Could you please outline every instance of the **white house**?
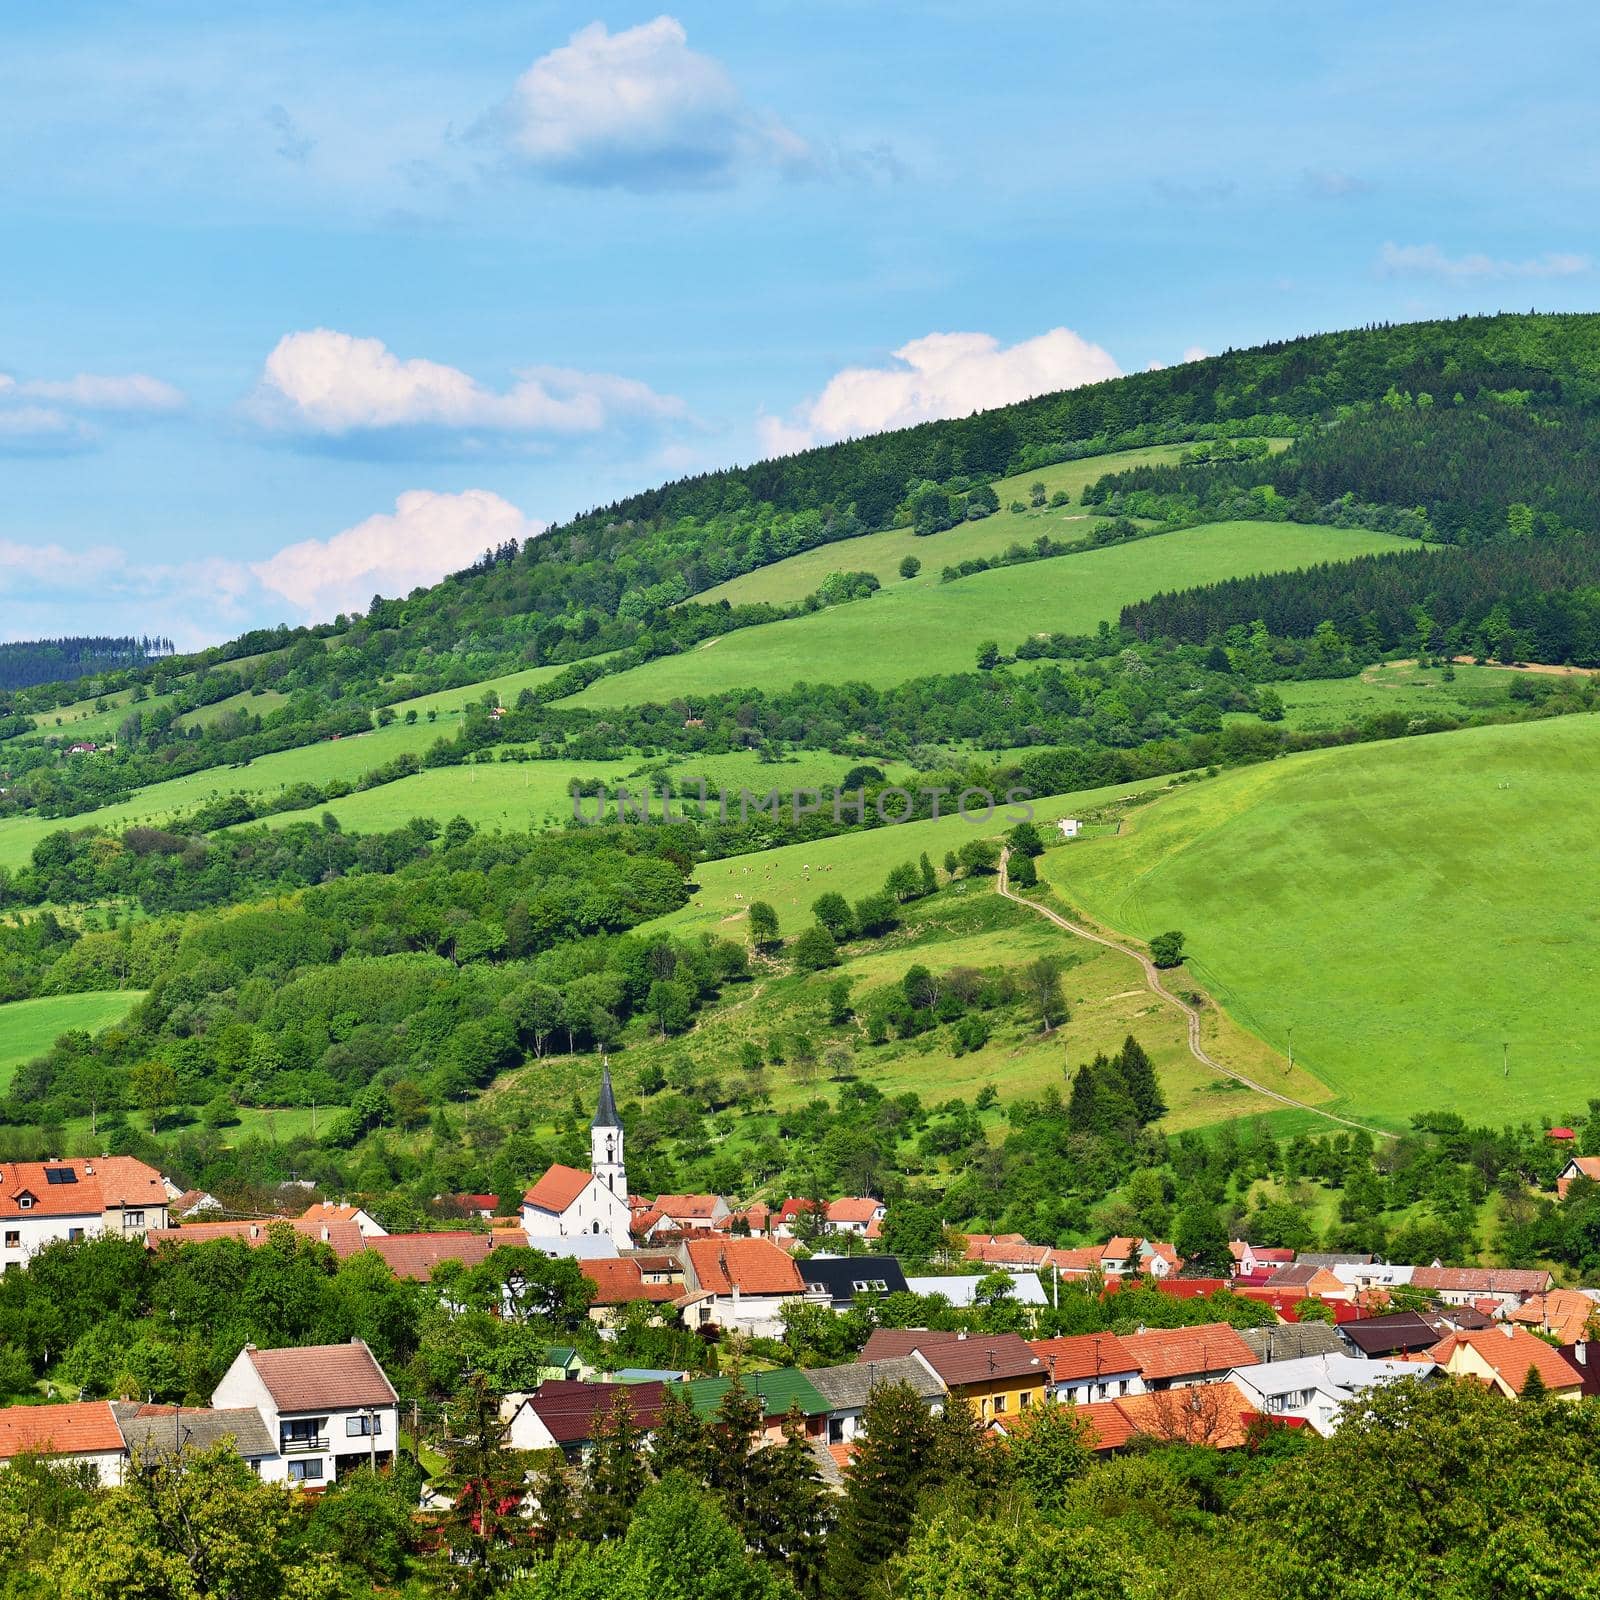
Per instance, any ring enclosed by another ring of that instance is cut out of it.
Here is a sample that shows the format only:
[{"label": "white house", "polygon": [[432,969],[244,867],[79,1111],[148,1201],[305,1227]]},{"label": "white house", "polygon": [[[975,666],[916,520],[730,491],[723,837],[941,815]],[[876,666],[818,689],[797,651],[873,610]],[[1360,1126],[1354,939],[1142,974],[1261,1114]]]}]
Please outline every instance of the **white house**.
[{"label": "white house", "polygon": [[24,1265],[34,1253],[56,1240],[75,1240],[107,1233],[143,1239],[149,1230],[168,1226],[168,1194],[162,1176],[143,1162],[130,1157],[103,1156],[88,1160],[0,1163],[0,1268]]},{"label": "white house", "polygon": [[[921,1296],[940,1295],[954,1308],[969,1308],[976,1304],[977,1290],[986,1278],[994,1276],[992,1272],[985,1274],[970,1274],[943,1276],[916,1276],[907,1278],[907,1287],[911,1293]],[[1042,1307],[1049,1303],[1036,1271],[1016,1271],[1007,1273],[1013,1285],[1009,1298],[1019,1305],[1031,1307]]]},{"label": "white house", "polygon": [[315,1490],[363,1465],[385,1466],[393,1457],[398,1431],[398,1402],[395,1390],[364,1342],[353,1338],[349,1344],[263,1350],[247,1344],[236,1358],[212,1395],[212,1405],[221,1409],[249,1407],[257,1411],[277,1449],[277,1457],[262,1464],[262,1475]]},{"label": "white house", "polygon": [[1112,1333],[1095,1333],[1030,1341],[1030,1348],[1044,1361],[1048,1374],[1047,1390],[1051,1397],[1064,1403],[1091,1404],[1145,1393],[1146,1387],[1138,1358]]},{"label": "white house", "polygon": [[1080,820],[1075,818],[1060,818],[1057,823],[1058,830],[1064,838],[1071,839],[1079,836],[1081,827]]},{"label": "white house", "polygon": [[591,1168],[589,1172],[559,1164],[552,1165],[524,1195],[521,1214],[523,1228],[530,1241],[541,1236],[607,1235],[618,1250],[632,1248],[631,1220],[624,1160],[624,1132],[618,1119],[608,1065],[604,1067],[598,1107],[591,1125]]},{"label": "white house", "polygon": [[84,1464],[92,1467],[103,1487],[121,1484],[128,1451],[110,1401],[82,1401],[58,1405],[0,1407],[0,1464],[26,1453],[47,1458],[53,1465]]},{"label": "white house", "polygon": [[872,1197],[841,1197],[829,1203],[826,1212],[827,1230],[837,1233],[848,1233],[866,1238],[877,1224],[880,1229],[886,1214],[886,1207],[882,1201]]},{"label": "white house", "polygon": [[363,1239],[386,1237],[388,1231],[362,1207],[347,1203],[323,1201],[310,1206],[302,1215],[301,1221],[318,1225],[346,1224],[355,1226]]},{"label": "white house", "polygon": [[1225,1377],[1261,1415],[1277,1420],[1299,1420],[1325,1438],[1337,1429],[1341,1407],[1371,1388],[1405,1380],[1431,1377],[1438,1369],[1432,1362],[1383,1359],[1366,1360],[1345,1355],[1329,1354],[1253,1365],[1231,1370]]}]

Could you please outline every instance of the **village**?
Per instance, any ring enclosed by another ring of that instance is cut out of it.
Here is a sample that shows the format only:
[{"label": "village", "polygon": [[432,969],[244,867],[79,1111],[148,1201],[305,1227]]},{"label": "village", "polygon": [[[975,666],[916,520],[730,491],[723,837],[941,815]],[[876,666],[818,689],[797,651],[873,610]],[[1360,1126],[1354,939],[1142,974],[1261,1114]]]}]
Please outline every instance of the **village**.
[{"label": "village", "polygon": [[[1016,1235],[969,1236],[939,1273],[910,1275],[880,1246],[886,1207],[868,1195],[735,1207],[715,1194],[639,1196],[628,1191],[623,1129],[606,1069],[592,1123],[590,1169],[553,1165],[526,1190],[516,1215],[502,1216],[496,1195],[458,1196],[475,1227],[391,1234],[359,1205],[319,1201],[293,1218],[228,1219],[209,1195],[183,1192],[133,1157],[6,1164],[0,1174],[5,1271],[27,1271],[30,1257],[54,1243],[117,1235],[157,1252],[223,1238],[260,1246],[281,1229],[326,1246],[338,1259],[373,1255],[398,1279],[429,1285],[448,1263],[475,1267],[496,1251],[526,1250],[579,1264],[599,1341],[637,1306],[693,1332],[724,1356],[716,1374],[595,1364],[570,1346],[551,1346],[537,1387],[497,1396],[507,1448],[581,1461],[620,1403],[646,1438],[673,1394],[710,1419],[735,1381],[753,1398],[760,1419],[752,1446],[781,1443],[798,1429],[824,1485],[843,1487],[875,1388],[902,1383],[933,1413],[959,1401],[996,1440],[1026,1432],[1042,1407],[1069,1405],[1090,1451],[1108,1457],[1150,1441],[1239,1450],[1272,1426],[1330,1436],[1375,1388],[1465,1380],[1513,1402],[1529,1394],[1569,1401],[1600,1393],[1600,1291],[1555,1288],[1549,1271],[1383,1262],[1365,1254],[1297,1252],[1232,1241],[1230,1277],[1192,1276],[1170,1243],[1126,1236],[1075,1250],[1035,1245]],[[359,1467],[386,1468],[417,1426],[389,1375],[361,1338],[342,1345],[240,1349],[206,1405],[176,1405],[130,1395],[0,1408],[0,1462],[24,1455],[90,1467],[102,1485],[118,1485],[138,1462],[228,1443],[260,1478],[315,1493]],[[852,1362],[805,1367],[742,1359],[741,1350],[783,1337],[797,1307],[831,1315],[885,1308],[910,1295],[958,1314],[1003,1305],[1014,1328],[874,1326]],[[1030,1337],[1041,1312],[1059,1304],[1063,1287],[1110,1297],[1144,1287],[1202,1310],[1227,1295],[1266,1309],[1259,1327],[1205,1319],[1125,1331]],[[1596,1160],[1574,1156],[1561,1183],[1595,1176]]]}]

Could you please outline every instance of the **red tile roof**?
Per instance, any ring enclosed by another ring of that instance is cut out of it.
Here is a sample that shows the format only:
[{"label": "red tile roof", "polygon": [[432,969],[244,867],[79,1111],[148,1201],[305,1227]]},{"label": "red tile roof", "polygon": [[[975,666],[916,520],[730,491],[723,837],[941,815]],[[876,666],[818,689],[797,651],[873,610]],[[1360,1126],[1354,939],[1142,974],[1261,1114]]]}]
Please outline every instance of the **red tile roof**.
[{"label": "red tile roof", "polygon": [[1146,1380],[1160,1381],[1257,1364],[1258,1358],[1236,1330],[1229,1324],[1216,1323],[1181,1328],[1152,1330],[1122,1337],[1122,1344],[1135,1359]]},{"label": "red tile roof", "polygon": [[678,1295],[680,1286],[675,1284],[645,1284],[640,1262],[634,1258],[591,1259],[581,1263],[583,1275],[597,1285],[591,1304],[603,1306],[619,1306],[642,1300],[657,1302],[670,1301]]},{"label": "red tile roof", "polygon": [[578,1197],[591,1180],[590,1172],[554,1163],[524,1195],[522,1204],[557,1214],[564,1212]]},{"label": "red tile roof", "polygon": [[367,1249],[379,1255],[397,1278],[421,1282],[430,1282],[434,1270],[443,1262],[458,1261],[469,1267],[480,1264],[495,1246],[490,1235],[460,1231],[440,1231],[377,1236],[365,1241]]},{"label": "red tile roof", "polygon": [[1521,1394],[1530,1368],[1537,1369],[1548,1391],[1574,1390],[1581,1386],[1583,1377],[1558,1351],[1523,1328],[1504,1323],[1496,1328],[1453,1332],[1427,1351],[1428,1358],[1447,1368],[1459,1349],[1467,1348],[1479,1354],[1513,1394]]},{"label": "red tile roof", "polygon": [[[159,1173],[135,1158],[106,1156],[85,1160],[0,1163],[0,1217],[55,1217],[101,1215],[109,1208],[124,1206],[160,1208],[167,1206],[167,1195]],[[27,1207],[21,1204],[23,1196],[31,1199]],[[58,1174],[58,1181],[51,1182],[50,1173]]]},{"label": "red tile roof", "polygon": [[1031,1350],[1042,1358],[1052,1382],[1063,1383],[1109,1374],[1137,1372],[1139,1368],[1137,1360],[1116,1335],[1107,1332],[1029,1341]]},{"label": "red tile roof", "polygon": [[633,1384],[589,1383],[572,1380],[546,1379],[526,1402],[560,1445],[574,1445],[589,1440],[596,1415],[608,1412],[618,1394],[626,1395],[634,1425],[643,1430],[651,1429],[660,1417],[666,1385],[655,1380]]},{"label": "red tile roof", "polygon": [[1090,1448],[1097,1450],[1110,1450],[1125,1447],[1134,1436],[1136,1429],[1115,1400],[1076,1405],[1073,1409],[1075,1416],[1083,1421],[1091,1431]]},{"label": "red tile roof", "polygon": [[804,1294],[804,1281],[793,1260],[768,1239],[694,1239],[684,1246],[695,1279],[701,1290],[728,1295],[736,1285],[742,1294],[763,1295]]},{"label": "red tile roof", "polygon": [[661,1195],[656,1200],[653,1209],[675,1221],[712,1222],[720,1197],[708,1194],[692,1195]]},{"label": "red tile roof", "polygon": [[110,1402],[96,1401],[53,1405],[0,1407],[0,1459],[9,1459],[25,1451],[46,1455],[77,1455],[123,1451],[124,1441]]},{"label": "red tile roof", "polygon": [[395,1404],[397,1396],[382,1369],[365,1344],[354,1339],[349,1344],[297,1347],[266,1350],[245,1347],[251,1362],[280,1412],[300,1412]]},{"label": "red tile roof", "polygon": [[1586,1337],[1591,1323],[1600,1320],[1600,1304],[1581,1291],[1569,1289],[1553,1289],[1547,1294],[1534,1296],[1509,1312],[1509,1320],[1533,1328],[1539,1328],[1559,1338],[1563,1345],[1571,1344]]},{"label": "red tile roof", "polygon": [[1531,1295],[1545,1292],[1551,1282],[1551,1273],[1542,1269],[1432,1267],[1416,1267],[1412,1273],[1411,1286],[1425,1292],[1449,1292],[1497,1295]]},{"label": "red tile roof", "polygon": [[829,1221],[837,1224],[848,1223],[869,1224],[883,1207],[883,1202],[871,1197],[843,1197],[828,1203],[826,1214]]},{"label": "red tile roof", "polygon": [[180,1227],[148,1230],[145,1243],[152,1250],[165,1243],[182,1244],[203,1243],[222,1238],[235,1238],[253,1246],[265,1245],[275,1228],[288,1228],[300,1236],[328,1244],[339,1258],[344,1259],[361,1252],[369,1244],[353,1222],[321,1223],[307,1222],[302,1218],[250,1221],[207,1221],[186,1223]]}]

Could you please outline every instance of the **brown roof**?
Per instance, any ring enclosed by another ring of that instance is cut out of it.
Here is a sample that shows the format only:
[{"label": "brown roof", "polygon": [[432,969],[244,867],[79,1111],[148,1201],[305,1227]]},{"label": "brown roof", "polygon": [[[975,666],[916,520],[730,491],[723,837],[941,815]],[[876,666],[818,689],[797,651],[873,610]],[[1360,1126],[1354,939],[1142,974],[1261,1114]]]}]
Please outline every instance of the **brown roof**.
[{"label": "brown roof", "polygon": [[691,1240],[684,1247],[699,1288],[717,1294],[729,1294],[736,1285],[742,1294],[768,1295],[804,1294],[805,1285],[797,1266],[787,1254],[765,1238]]},{"label": "brown roof", "polygon": [[920,1330],[875,1329],[857,1359],[858,1364],[918,1353],[947,1387],[959,1387],[995,1379],[1036,1376],[1042,1383],[1048,1375],[1047,1364],[1016,1334],[982,1335]]},{"label": "brown roof", "polygon": [[262,1350],[246,1346],[249,1358],[280,1412],[299,1412],[394,1404],[398,1396],[368,1347],[358,1339],[346,1344]]},{"label": "brown roof", "polygon": [[524,1195],[522,1204],[558,1214],[564,1212],[576,1199],[591,1180],[590,1172],[554,1163]]},{"label": "brown roof", "polygon": [[1432,1267],[1417,1267],[1412,1272],[1411,1287],[1427,1292],[1453,1292],[1496,1295],[1511,1294],[1528,1295],[1542,1293],[1550,1286],[1551,1274],[1542,1269]]},{"label": "brown roof", "polygon": [[236,1238],[253,1247],[268,1243],[272,1229],[287,1227],[300,1236],[328,1244],[339,1258],[344,1259],[359,1253],[368,1243],[354,1223],[346,1222],[319,1223],[294,1218],[251,1221],[207,1221],[186,1223],[180,1227],[149,1230],[146,1235],[146,1245],[153,1250],[163,1243],[189,1244],[203,1243],[223,1238]]},{"label": "brown roof", "polygon": [[656,1199],[653,1209],[674,1220],[683,1220],[711,1222],[720,1198],[710,1194],[690,1195],[662,1195]]},{"label": "brown roof", "polygon": [[352,1224],[363,1209],[353,1204],[338,1202],[321,1201],[313,1204],[302,1215],[301,1220],[317,1223],[347,1222]]},{"label": "brown roof", "polygon": [[640,1261],[630,1258],[610,1258],[584,1261],[581,1265],[583,1276],[595,1283],[597,1290],[590,1303],[605,1306],[625,1305],[640,1300],[660,1302],[673,1300],[679,1291],[677,1284],[645,1284]]},{"label": "brown roof", "polygon": [[441,1231],[380,1236],[365,1240],[366,1248],[382,1257],[396,1277],[413,1281],[429,1282],[435,1268],[444,1262],[459,1261],[468,1267],[480,1264],[495,1246],[490,1235],[461,1231]]},{"label": "brown roof", "polygon": [[1490,1329],[1458,1331],[1448,1335],[1427,1352],[1429,1358],[1446,1368],[1459,1349],[1466,1348],[1477,1352],[1514,1394],[1521,1394],[1530,1368],[1537,1369],[1548,1390],[1576,1389],[1582,1384],[1582,1375],[1555,1349],[1523,1328],[1506,1323]]},{"label": "brown roof", "polygon": [[0,1459],[9,1459],[26,1451],[47,1455],[74,1455],[123,1451],[124,1441],[110,1401],[92,1401],[53,1405],[0,1407]]},{"label": "brown roof", "polygon": [[843,1197],[830,1202],[826,1209],[826,1214],[829,1221],[837,1223],[870,1223],[882,1207],[882,1202],[872,1197]]},{"label": "brown roof", "polygon": [[590,1439],[596,1415],[609,1410],[618,1394],[626,1395],[634,1424],[642,1430],[651,1429],[659,1418],[666,1385],[654,1380],[633,1384],[589,1383],[572,1380],[546,1379],[525,1402],[544,1424],[559,1445],[577,1444]]},{"label": "brown roof", "polygon": [[1108,1332],[1029,1341],[1030,1347],[1043,1360],[1052,1382],[1067,1382],[1112,1373],[1136,1372],[1140,1369],[1137,1360],[1117,1336]]},{"label": "brown roof", "polygon": [[1548,1294],[1536,1295],[1509,1313],[1509,1320],[1531,1327],[1540,1328],[1559,1338],[1564,1346],[1585,1338],[1591,1322],[1600,1317],[1600,1305],[1580,1290],[1552,1289]]},{"label": "brown roof", "polygon": [[1256,1355],[1233,1327],[1224,1322],[1171,1329],[1151,1330],[1121,1337],[1124,1347],[1134,1358],[1146,1380],[1159,1381],[1257,1364]]},{"label": "brown roof", "polygon": [[[157,1208],[167,1205],[166,1191],[158,1172],[132,1157],[103,1156],[87,1160],[0,1163],[0,1215],[9,1218],[25,1216],[44,1217],[98,1215],[111,1208],[130,1205]],[[23,1196],[31,1197],[26,1208],[20,1203]]]}]

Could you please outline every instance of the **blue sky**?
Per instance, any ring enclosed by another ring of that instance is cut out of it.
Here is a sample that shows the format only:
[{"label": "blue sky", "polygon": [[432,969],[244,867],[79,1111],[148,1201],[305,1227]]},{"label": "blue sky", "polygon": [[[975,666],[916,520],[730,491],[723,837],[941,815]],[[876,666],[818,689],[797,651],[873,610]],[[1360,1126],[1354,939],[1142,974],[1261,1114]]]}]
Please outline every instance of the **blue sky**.
[{"label": "blue sky", "polygon": [[1226,348],[1328,327],[1476,310],[1593,308],[1600,303],[1600,102],[1591,89],[1600,13],[1568,5],[1342,5],[746,3],[655,7],[406,3],[208,5],[144,2],[8,7],[0,26],[0,639],[79,631],[161,631],[192,647],[264,622],[314,620],[433,579],[488,543],[680,473]]}]

